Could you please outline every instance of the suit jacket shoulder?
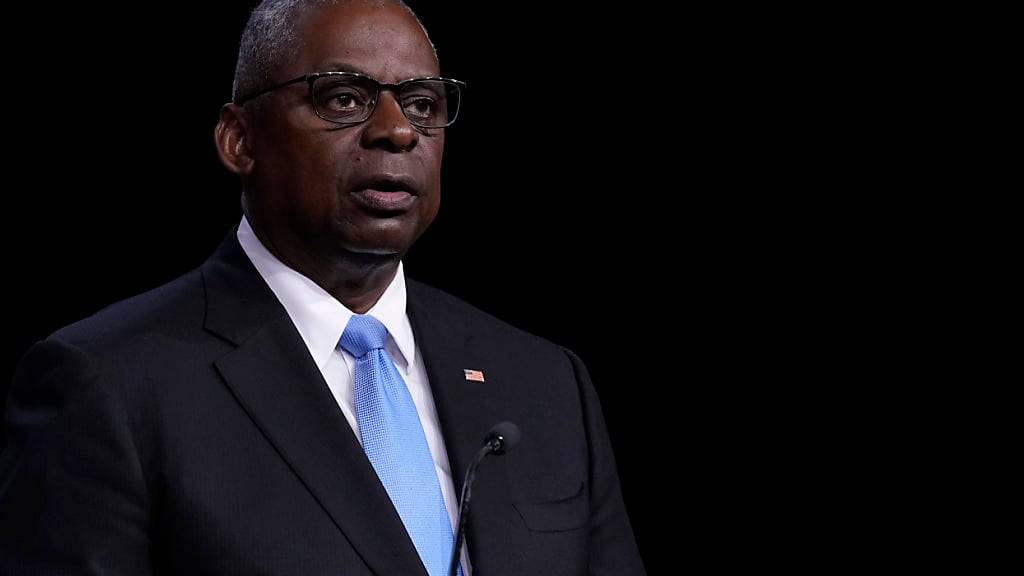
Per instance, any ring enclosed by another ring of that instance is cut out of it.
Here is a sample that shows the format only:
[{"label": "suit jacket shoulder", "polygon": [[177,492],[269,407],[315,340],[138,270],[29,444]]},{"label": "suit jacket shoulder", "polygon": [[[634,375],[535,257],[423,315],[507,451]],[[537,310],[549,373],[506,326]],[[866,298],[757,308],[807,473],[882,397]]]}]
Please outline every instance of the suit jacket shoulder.
[{"label": "suit jacket shoulder", "polygon": [[204,289],[200,271],[196,269],[160,287],[110,305],[90,316],[62,328],[53,333],[50,338],[78,346],[98,353],[107,350],[117,349],[127,352],[150,339],[162,337],[172,339],[193,338],[202,331],[205,308]]},{"label": "suit jacket shoulder", "polygon": [[[410,306],[414,308],[421,306],[431,308],[433,312],[453,329],[470,334],[484,334],[500,343],[514,343],[517,350],[529,353],[540,353],[554,357],[564,356],[564,349],[546,339],[523,330],[478,308],[451,294],[414,280],[408,280],[407,285],[409,294]],[[526,347],[526,351],[519,348]]]}]

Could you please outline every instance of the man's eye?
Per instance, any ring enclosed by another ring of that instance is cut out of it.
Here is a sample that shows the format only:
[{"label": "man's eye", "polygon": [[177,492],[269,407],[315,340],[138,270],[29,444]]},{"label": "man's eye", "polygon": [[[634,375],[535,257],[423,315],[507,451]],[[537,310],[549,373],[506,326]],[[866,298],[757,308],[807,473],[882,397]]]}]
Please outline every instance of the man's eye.
[{"label": "man's eye", "polygon": [[339,95],[332,98],[332,102],[336,108],[341,109],[346,109],[355,107],[356,105],[355,99],[348,95]]},{"label": "man's eye", "polygon": [[429,118],[434,116],[437,112],[437,103],[434,99],[426,97],[417,97],[409,99],[405,102],[404,106],[407,113],[419,118]]},{"label": "man's eye", "polygon": [[332,91],[323,93],[319,99],[322,107],[327,110],[336,111],[351,111],[359,109],[363,107],[365,101],[357,92],[345,90],[346,91]]}]

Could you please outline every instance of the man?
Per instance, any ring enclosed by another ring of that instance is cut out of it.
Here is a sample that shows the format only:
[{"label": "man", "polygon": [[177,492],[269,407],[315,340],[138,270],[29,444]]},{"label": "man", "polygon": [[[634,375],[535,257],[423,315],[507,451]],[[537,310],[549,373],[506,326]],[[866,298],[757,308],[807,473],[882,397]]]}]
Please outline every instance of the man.
[{"label": "man", "polygon": [[460,573],[483,575],[632,575],[644,573],[622,501],[614,462],[594,389],[581,362],[571,352],[525,334],[442,293],[404,278],[401,258],[438,213],[444,129],[457,117],[461,83],[441,78],[435,51],[417,18],[398,1],[265,2],[255,10],[242,38],[233,103],[223,106],[214,137],[223,164],[242,178],[244,219],[201,268],[161,288],[121,303],[57,332],[31,349],[18,368],[8,405],[8,447],[0,460],[0,574],[183,574],[422,575],[446,574],[463,474],[495,422],[514,421],[523,432],[520,445],[479,469]]}]

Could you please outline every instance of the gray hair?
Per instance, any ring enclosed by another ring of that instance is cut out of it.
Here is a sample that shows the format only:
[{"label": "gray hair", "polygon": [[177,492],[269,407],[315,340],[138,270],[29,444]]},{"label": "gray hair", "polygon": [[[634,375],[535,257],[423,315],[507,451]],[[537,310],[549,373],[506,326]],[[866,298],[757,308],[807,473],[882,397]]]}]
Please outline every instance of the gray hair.
[{"label": "gray hair", "polygon": [[[242,34],[233,85],[232,100],[269,86],[274,80],[273,72],[297,56],[301,43],[296,25],[298,18],[305,10],[340,4],[346,0],[263,0],[252,12]],[[432,47],[436,58],[437,51],[418,16],[401,0],[364,0],[376,5],[397,4],[409,12],[420,26]]]}]

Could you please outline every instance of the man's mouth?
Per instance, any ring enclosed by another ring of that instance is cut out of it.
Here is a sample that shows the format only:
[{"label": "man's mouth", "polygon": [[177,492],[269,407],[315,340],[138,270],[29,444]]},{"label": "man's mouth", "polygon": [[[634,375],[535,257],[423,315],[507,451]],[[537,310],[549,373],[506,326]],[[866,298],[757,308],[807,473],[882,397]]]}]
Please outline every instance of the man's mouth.
[{"label": "man's mouth", "polygon": [[374,212],[392,214],[407,211],[415,202],[419,192],[413,179],[405,176],[379,175],[358,182],[353,190],[352,195],[356,202],[369,211]]}]

